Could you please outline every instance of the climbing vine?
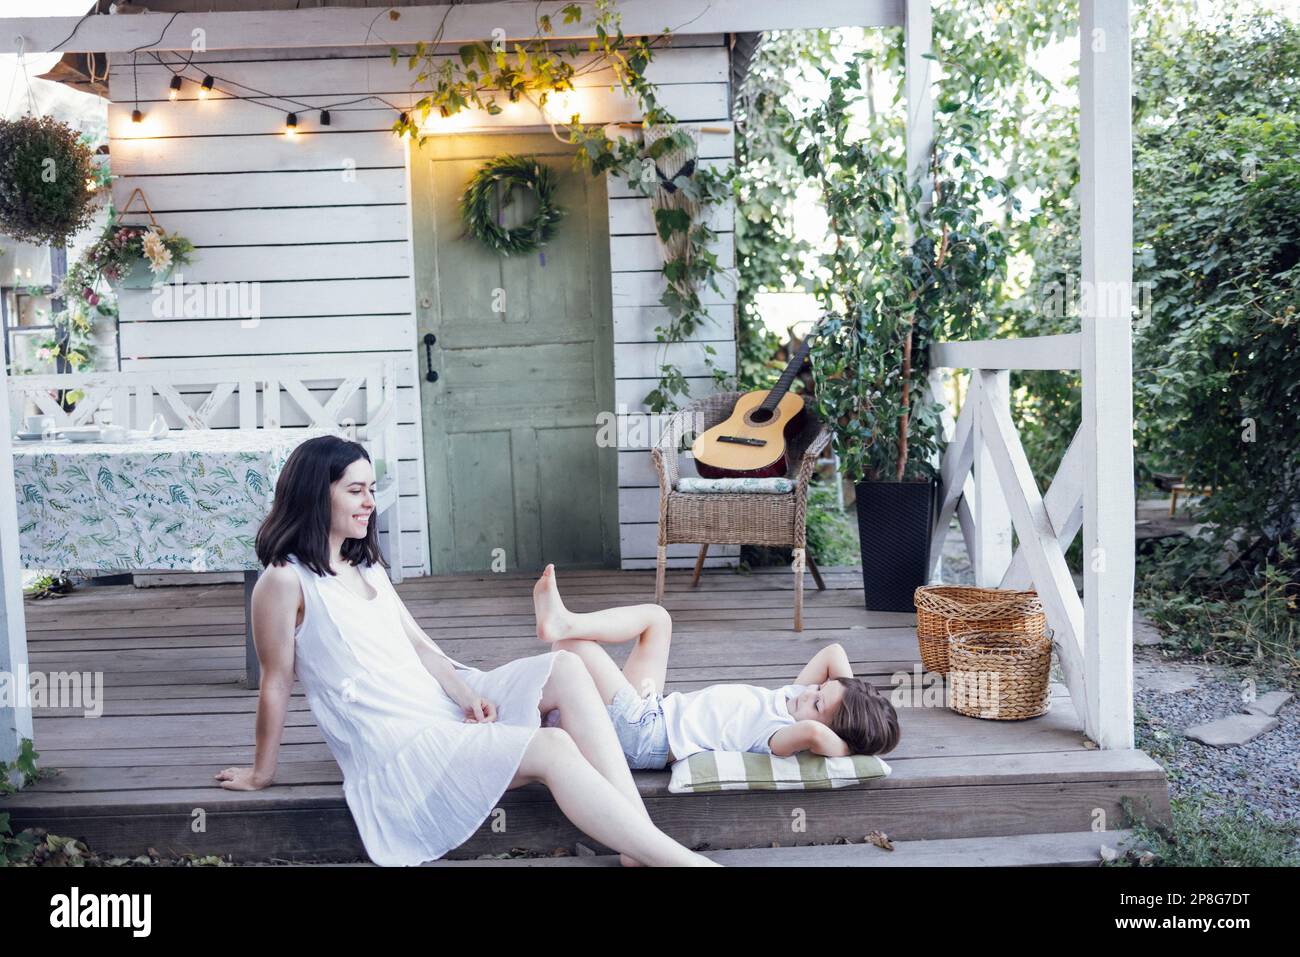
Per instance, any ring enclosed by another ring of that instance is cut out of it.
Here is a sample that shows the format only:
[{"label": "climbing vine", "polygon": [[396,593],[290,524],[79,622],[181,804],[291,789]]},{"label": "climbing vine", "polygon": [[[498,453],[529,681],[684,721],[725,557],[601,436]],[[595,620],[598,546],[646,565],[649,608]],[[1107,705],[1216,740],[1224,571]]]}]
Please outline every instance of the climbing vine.
[{"label": "climbing vine", "polygon": [[[418,43],[405,57],[421,98],[392,125],[395,134],[425,142],[430,114],[446,118],[467,109],[480,109],[493,116],[502,112],[499,95],[511,102],[525,100],[543,113],[554,96],[574,91],[576,79],[609,70],[623,93],[637,99],[645,127],[677,125],[677,120],[659,103],[654,84],[644,75],[656,49],[672,38],[668,28],[654,37],[625,37],[613,0],[594,0],[589,23],[592,36],[583,43],[556,39],[552,16],[538,15],[536,34],[524,41],[484,40],[461,45],[452,57],[441,42],[442,25],[430,41]],[[688,378],[675,359],[673,346],[690,341],[712,318],[703,301],[708,289],[721,293],[718,279],[723,270],[711,246],[717,235],[708,225],[709,209],[732,195],[732,174],[697,165],[667,180],[655,162],[668,152],[690,146],[688,134],[678,129],[648,146],[606,133],[604,124],[585,124],[575,112],[566,122],[567,141],[577,146],[575,163],[593,176],[612,173],[623,178],[631,190],[650,199],[660,188],[680,193],[698,205],[699,213],[694,219],[681,209],[656,209],[655,228],[661,242],[674,248],[661,267],[667,286],[660,300],[669,318],[654,329],[659,348],[660,379],[644,400],[652,412],[672,411],[689,393]],[[716,384],[727,386],[732,378],[717,362],[714,348],[703,345],[704,359]],[[558,12],[565,26],[584,24],[584,8],[573,2]],[[395,65],[404,55],[394,47],[389,55]],[[392,9],[387,15],[398,20],[401,10]]]}]

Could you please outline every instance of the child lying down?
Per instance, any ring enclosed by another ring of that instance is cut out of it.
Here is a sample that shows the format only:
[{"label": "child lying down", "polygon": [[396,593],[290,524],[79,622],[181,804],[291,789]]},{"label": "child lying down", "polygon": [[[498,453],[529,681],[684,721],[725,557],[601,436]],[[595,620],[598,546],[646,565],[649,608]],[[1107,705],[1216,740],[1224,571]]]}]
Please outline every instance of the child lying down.
[{"label": "child lying down", "polygon": [[[854,677],[846,653],[838,643],[820,649],[791,683],[775,689],[732,683],[715,684],[692,692],[663,695],[673,625],[667,610],[656,604],[621,606],[590,613],[570,613],[561,600],[553,566],[548,566],[534,588],[538,636],[554,648],[574,652],[584,661],[606,706],[631,769],[660,769],[700,751],[755,751],[786,757],[805,750],[827,756],[887,754],[898,744],[900,733],[897,712],[888,699],[864,680]],[[621,671],[602,645],[630,641],[636,642]],[[558,723],[558,711],[547,714],[547,724]]]}]

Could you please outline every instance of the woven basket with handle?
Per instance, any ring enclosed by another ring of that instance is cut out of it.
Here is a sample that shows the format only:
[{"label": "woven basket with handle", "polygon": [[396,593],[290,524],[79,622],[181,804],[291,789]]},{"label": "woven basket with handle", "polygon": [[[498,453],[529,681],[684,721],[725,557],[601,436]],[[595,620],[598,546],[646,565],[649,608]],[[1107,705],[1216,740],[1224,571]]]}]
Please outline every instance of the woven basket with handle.
[{"label": "woven basket with handle", "polygon": [[1049,635],[1027,635],[1022,633],[976,630],[953,632],[949,639],[948,705],[951,709],[967,716],[996,720],[1017,720],[1039,716],[1049,711],[1050,672],[1052,641]]},{"label": "woven basket with handle", "polygon": [[1011,632],[1040,636],[1046,632],[1046,618],[1036,592],[949,585],[921,586],[915,593],[917,639],[922,665],[929,672],[946,673],[949,667],[948,648],[949,624],[953,623],[953,631],[973,629]]}]

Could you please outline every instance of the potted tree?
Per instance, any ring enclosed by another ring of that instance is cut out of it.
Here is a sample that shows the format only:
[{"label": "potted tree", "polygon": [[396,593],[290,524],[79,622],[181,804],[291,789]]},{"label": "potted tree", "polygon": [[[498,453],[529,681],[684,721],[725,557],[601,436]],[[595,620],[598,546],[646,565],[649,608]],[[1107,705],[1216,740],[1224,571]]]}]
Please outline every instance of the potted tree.
[{"label": "potted tree", "polygon": [[889,137],[853,137],[849,123],[870,111],[853,109],[866,97],[862,85],[864,52],[843,74],[831,75],[828,100],[802,120],[801,169],[820,186],[834,245],[822,258],[814,290],[827,312],[812,352],[818,412],[832,429],[842,471],[855,485],[866,607],[883,611],[912,611],[914,590],[927,582],[938,464],[941,450],[940,406],[929,398],[929,346],[937,339],[964,339],[980,320],[1006,268],[1005,245],[999,232],[979,217],[980,201],[1005,197],[1000,184],[990,178],[971,179],[960,155],[931,155],[932,197],[906,175],[902,158],[883,148]]}]

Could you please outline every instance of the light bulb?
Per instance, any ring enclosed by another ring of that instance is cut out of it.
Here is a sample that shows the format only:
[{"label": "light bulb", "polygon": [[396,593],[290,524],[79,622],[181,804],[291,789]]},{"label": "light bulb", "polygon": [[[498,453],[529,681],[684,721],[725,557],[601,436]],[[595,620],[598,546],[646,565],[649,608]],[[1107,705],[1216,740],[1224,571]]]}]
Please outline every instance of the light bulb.
[{"label": "light bulb", "polygon": [[289,113],[286,118],[285,131],[286,135],[294,135],[297,131],[297,117],[295,113]]},{"label": "light bulb", "polygon": [[178,98],[182,85],[181,77],[178,75],[174,75],[170,82],[169,99],[174,101]]},{"label": "light bulb", "polygon": [[200,99],[206,99],[213,88],[214,79],[210,75],[205,77],[200,86],[199,95]]}]

